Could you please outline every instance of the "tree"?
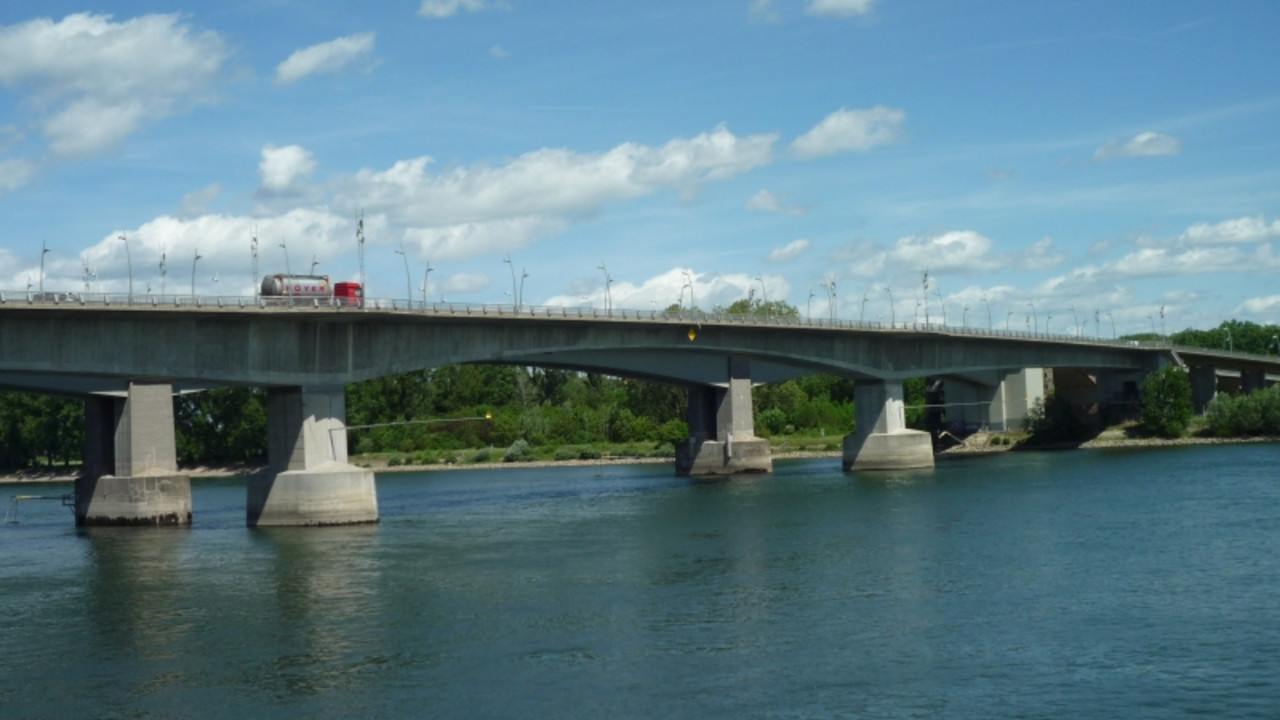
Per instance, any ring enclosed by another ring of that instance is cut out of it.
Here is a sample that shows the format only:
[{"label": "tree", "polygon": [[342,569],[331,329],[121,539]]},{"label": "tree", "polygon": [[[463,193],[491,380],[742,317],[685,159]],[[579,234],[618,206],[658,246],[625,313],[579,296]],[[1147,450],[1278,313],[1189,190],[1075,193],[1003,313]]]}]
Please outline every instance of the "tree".
[{"label": "tree", "polygon": [[1170,438],[1182,436],[1192,417],[1191,387],[1189,379],[1185,372],[1174,366],[1167,366],[1147,376],[1140,386],[1140,411],[1142,424],[1155,435]]}]

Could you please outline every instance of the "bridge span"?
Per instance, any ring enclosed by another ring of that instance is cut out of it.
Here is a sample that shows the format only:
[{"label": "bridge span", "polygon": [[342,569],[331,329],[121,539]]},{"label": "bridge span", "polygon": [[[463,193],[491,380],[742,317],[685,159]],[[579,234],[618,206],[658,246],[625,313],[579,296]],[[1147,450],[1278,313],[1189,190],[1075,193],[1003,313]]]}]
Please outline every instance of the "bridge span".
[{"label": "bridge span", "polygon": [[751,386],[824,371],[855,380],[856,432],[845,438],[842,465],[847,470],[932,467],[931,436],[905,427],[902,380],[924,376],[944,378],[966,407],[980,406],[983,421],[999,428],[1024,415],[1036,389],[1027,369],[1071,368],[1090,377],[1097,398],[1121,396],[1147,373],[1174,362],[1189,368],[1206,393],[1219,373],[1235,373],[1246,387],[1260,387],[1280,366],[1275,358],[1070,336],[935,325],[893,324],[582,308],[371,302],[362,308],[307,301],[290,306],[251,298],[117,298],[45,302],[0,297],[0,386],[87,397],[85,470],[77,484],[77,523],[189,522],[190,481],[176,470],[171,394],[228,385],[264,386],[268,390],[269,472],[250,481],[247,518],[250,525],[322,524],[373,521],[378,517],[371,472],[347,463],[344,386],[364,379],[450,364],[493,363],[567,368],[673,383],[688,389],[690,437],[677,448],[677,473],[709,476],[771,469],[768,441],[754,435]]}]

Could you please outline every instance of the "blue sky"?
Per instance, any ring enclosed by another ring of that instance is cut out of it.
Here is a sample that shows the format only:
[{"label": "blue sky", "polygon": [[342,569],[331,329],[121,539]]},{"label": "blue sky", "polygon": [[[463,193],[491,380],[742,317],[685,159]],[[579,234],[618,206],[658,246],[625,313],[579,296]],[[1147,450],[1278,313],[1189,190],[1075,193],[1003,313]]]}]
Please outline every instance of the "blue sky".
[{"label": "blue sky", "polygon": [[605,266],[613,307],[662,308],[678,301],[708,308],[748,296],[784,299],[814,317],[933,322],[1104,334],[1214,326],[1228,317],[1274,324],[1280,316],[1280,44],[1280,2],[1129,1],[717,0],[696,3],[536,2],[529,0],[425,0],[374,4],[270,2],[64,4],[0,8],[0,292],[38,285],[43,245],[45,290],[123,292],[132,273],[135,293],[252,294],[252,237],[258,237],[259,275],[293,269],[359,279],[355,219],[363,212],[368,296],[392,298],[440,301],[511,303],[513,269],[525,304],[605,306]]}]

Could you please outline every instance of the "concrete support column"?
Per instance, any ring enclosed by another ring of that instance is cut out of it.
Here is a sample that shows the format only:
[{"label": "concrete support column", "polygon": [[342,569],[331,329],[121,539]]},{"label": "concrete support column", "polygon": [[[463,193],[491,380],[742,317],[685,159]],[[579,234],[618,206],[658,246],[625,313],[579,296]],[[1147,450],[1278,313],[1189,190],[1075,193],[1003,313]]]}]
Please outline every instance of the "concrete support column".
[{"label": "concrete support column", "polygon": [[1217,378],[1216,367],[1193,367],[1188,370],[1192,393],[1192,401],[1194,412],[1198,414],[1203,414],[1208,404],[1217,396]]},{"label": "concrete support column", "polygon": [[254,526],[335,525],[378,522],[375,480],[373,471],[348,464],[344,388],[325,386],[269,389],[267,395],[269,465],[266,472],[249,479],[247,491],[247,525]]},{"label": "concrete support column", "polygon": [[907,429],[905,421],[904,390],[901,381],[897,380],[857,382],[855,388],[856,434],[844,437],[842,466],[844,470],[893,470],[934,467],[932,440],[928,433]]},{"label": "concrete support column", "polygon": [[679,444],[676,454],[676,473],[683,476],[712,476],[751,472],[769,472],[773,468],[768,441],[754,436],[754,423],[748,360],[740,358],[729,358],[727,369],[727,382],[725,386],[697,387],[689,389],[689,439]]},{"label": "concrete support column", "polygon": [[1241,389],[1243,393],[1250,393],[1261,390],[1266,389],[1266,376],[1264,371],[1253,371],[1245,370],[1241,372]]},{"label": "concrete support column", "polygon": [[84,465],[75,485],[75,516],[77,525],[187,525],[192,518],[189,476],[177,472],[172,390],[170,384],[133,382],[124,397],[92,396],[86,400],[86,441]]}]

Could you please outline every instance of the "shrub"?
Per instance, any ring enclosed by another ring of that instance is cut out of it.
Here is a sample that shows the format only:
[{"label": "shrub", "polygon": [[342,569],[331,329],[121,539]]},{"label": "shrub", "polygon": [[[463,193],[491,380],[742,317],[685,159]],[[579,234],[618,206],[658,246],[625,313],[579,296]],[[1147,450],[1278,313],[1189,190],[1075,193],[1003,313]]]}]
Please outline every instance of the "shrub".
[{"label": "shrub", "polygon": [[491,448],[484,447],[477,450],[470,454],[466,460],[470,463],[480,463],[489,462],[491,455]]},{"label": "shrub", "polygon": [[576,449],[568,447],[560,447],[555,451],[554,460],[559,461],[566,461],[578,459],[579,455],[578,451]]},{"label": "shrub", "polygon": [[1189,378],[1185,372],[1173,366],[1168,366],[1147,376],[1140,385],[1140,411],[1142,424],[1152,433],[1161,437],[1180,437],[1185,431],[1192,417],[1191,388]]},{"label": "shrub", "polygon": [[593,460],[601,458],[601,451],[591,445],[585,445],[579,449],[579,458],[585,460]]},{"label": "shrub", "polygon": [[650,454],[651,457],[671,458],[675,458],[675,446],[671,443],[659,443]]},{"label": "shrub", "polygon": [[517,439],[508,447],[503,456],[503,462],[521,462],[528,461],[532,456],[532,451],[528,443],[523,439]]}]

